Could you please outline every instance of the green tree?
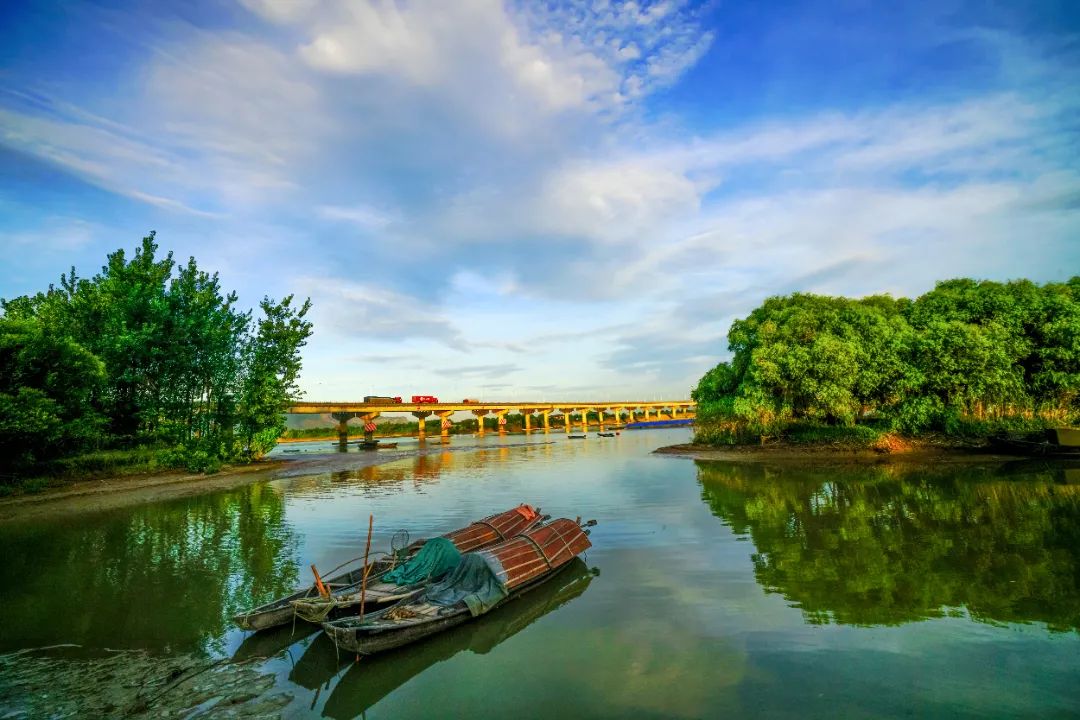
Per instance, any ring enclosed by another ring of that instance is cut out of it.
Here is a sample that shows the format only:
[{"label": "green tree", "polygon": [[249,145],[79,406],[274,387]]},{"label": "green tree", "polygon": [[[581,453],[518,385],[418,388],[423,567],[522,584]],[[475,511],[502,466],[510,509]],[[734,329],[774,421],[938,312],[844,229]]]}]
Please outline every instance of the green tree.
[{"label": "green tree", "polygon": [[72,340],[44,332],[41,324],[33,320],[0,318],[0,466],[17,467],[48,455],[84,449],[100,440],[102,420],[95,410],[95,397],[101,391],[105,374],[103,363],[85,348]]}]

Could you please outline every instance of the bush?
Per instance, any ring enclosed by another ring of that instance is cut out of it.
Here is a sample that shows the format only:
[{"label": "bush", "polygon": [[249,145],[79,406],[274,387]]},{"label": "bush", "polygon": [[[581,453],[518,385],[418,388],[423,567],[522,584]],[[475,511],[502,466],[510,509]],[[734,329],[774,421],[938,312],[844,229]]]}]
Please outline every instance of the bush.
[{"label": "bush", "polygon": [[795,443],[837,443],[865,447],[871,447],[879,438],[882,434],[873,428],[863,425],[828,425],[803,422],[793,424],[786,428],[783,435],[786,440]]}]

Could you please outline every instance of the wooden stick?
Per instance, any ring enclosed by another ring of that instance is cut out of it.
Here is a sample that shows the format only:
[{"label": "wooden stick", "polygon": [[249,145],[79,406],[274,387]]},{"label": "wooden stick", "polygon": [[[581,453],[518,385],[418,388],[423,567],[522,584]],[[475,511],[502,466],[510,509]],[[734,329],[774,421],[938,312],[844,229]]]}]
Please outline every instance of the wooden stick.
[{"label": "wooden stick", "polygon": [[363,620],[366,595],[366,584],[368,573],[368,559],[370,547],[373,523],[373,515],[369,514],[369,527],[368,531],[364,557],[364,565],[362,579],[360,610],[360,620]]},{"label": "wooden stick", "polygon": [[327,599],[330,597],[330,593],[324,584],[314,564],[312,564],[311,569],[315,578],[315,584],[320,596]]}]

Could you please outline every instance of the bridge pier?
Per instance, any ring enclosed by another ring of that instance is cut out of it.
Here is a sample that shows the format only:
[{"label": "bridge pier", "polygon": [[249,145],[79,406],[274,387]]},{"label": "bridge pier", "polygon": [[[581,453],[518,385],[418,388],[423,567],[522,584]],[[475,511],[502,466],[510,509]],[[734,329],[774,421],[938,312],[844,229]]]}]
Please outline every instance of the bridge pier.
[{"label": "bridge pier", "polygon": [[338,422],[337,430],[339,451],[344,451],[347,449],[348,435],[348,421],[357,416],[357,413],[351,412],[337,412],[331,413],[331,417]]},{"label": "bridge pier", "polygon": [[495,413],[497,420],[498,431],[500,435],[505,434],[507,421],[505,416],[509,413],[509,409],[496,410]]},{"label": "bridge pier", "polygon": [[441,437],[445,443],[449,438],[449,432],[452,426],[452,422],[449,417],[453,414],[453,411],[440,411],[438,414],[441,419],[440,428]]},{"label": "bridge pier", "polygon": [[588,430],[588,409],[582,407],[581,412],[581,422],[582,430],[583,434],[587,434]]},{"label": "bridge pier", "polygon": [[411,414],[418,418],[418,438],[420,442],[424,442],[426,439],[426,418],[433,413],[430,411],[415,411]]},{"label": "bridge pier", "polygon": [[477,418],[478,424],[478,428],[477,435],[483,435],[485,431],[484,424],[484,416],[488,414],[489,410],[473,410],[472,412]]},{"label": "bridge pier", "polygon": [[543,431],[547,434],[550,430],[550,416],[551,410],[546,410],[542,412],[543,426]]},{"label": "bridge pier", "polygon": [[360,416],[364,424],[364,434],[365,442],[369,443],[374,442],[374,438],[375,426],[373,421],[380,413],[368,413]]}]

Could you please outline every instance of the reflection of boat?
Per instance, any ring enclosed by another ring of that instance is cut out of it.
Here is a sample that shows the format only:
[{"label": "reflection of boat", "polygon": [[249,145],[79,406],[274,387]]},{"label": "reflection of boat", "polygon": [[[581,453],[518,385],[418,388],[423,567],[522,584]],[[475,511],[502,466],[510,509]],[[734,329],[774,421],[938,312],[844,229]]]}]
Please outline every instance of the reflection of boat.
[{"label": "reflection of boat", "polygon": [[590,547],[587,530],[577,521],[562,518],[525,532],[515,538],[480,551],[466,554],[456,568],[443,580],[429,586],[422,595],[363,617],[348,617],[322,624],[324,629],[341,649],[360,654],[371,654],[402,646],[463,623],[496,607],[552,578],[557,570]]},{"label": "reflection of boat", "polygon": [[316,631],[316,627],[306,623],[299,623],[294,628],[291,624],[280,626],[264,632],[254,633],[247,636],[236,650],[231,658],[232,662],[240,662],[257,658],[271,658],[293,644],[302,640]]},{"label": "reflection of boat", "polygon": [[[466,650],[479,654],[485,654],[541,618],[573,600],[585,592],[595,575],[580,558],[576,558],[558,571],[552,580],[464,626],[447,631],[418,646],[389,651],[356,664],[341,677],[323,708],[324,716],[335,718],[353,718],[365,712],[385,697],[427,669]],[[323,669],[323,675],[306,677],[312,684],[304,686],[313,690],[329,681],[338,668],[336,650],[331,642],[319,643],[325,636],[321,636],[297,663],[297,670],[316,649],[324,657],[311,663]]]},{"label": "reflection of boat", "polygon": [[[321,592],[317,584],[237,615],[232,619],[241,628],[247,630],[261,630],[293,621],[296,616],[321,620],[334,610],[359,604],[364,570],[361,558],[355,558],[329,572],[357,563],[361,564],[321,582],[325,592]],[[487,517],[464,528],[443,535],[462,553],[473,551],[513,537],[541,521],[540,513],[526,504],[501,513]],[[369,581],[365,591],[365,605],[373,607],[401,599],[416,591],[416,586],[399,586],[394,584],[379,582],[379,578],[403,562],[415,557],[427,541],[418,540],[393,553],[389,559],[377,560],[371,566],[368,572]],[[307,603],[303,608],[295,605],[300,601]]]},{"label": "reflection of boat", "polygon": [[[289,672],[288,680],[309,690],[316,690],[321,687],[332,678],[345,663],[352,659],[342,655],[338,652],[333,642],[325,633],[319,632]],[[314,629],[318,626],[305,624],[305,627]]]}]

